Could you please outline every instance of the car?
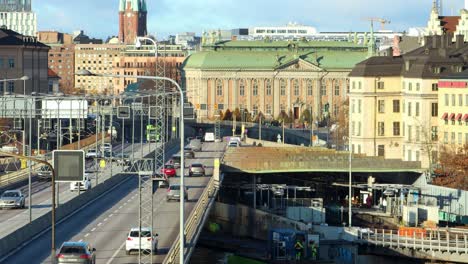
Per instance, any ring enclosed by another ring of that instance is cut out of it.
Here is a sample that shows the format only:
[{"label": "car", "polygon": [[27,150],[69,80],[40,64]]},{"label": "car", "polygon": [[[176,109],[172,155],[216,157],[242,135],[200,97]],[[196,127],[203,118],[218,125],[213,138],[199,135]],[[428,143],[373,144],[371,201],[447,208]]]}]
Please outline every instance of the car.
[{"label": "car", "polygon": [[196,152],[198,151],[202,151],[202,143],[200,139],[192,139],[189,144],[189,146],[192,150]]},{"label": "car", "polygon": [[175,177],[176,175],[176,170],[174,166],[175,165],[170,164],[166,164],[165,163],[164,168],[161,169],[161,171],[165,176],[170,177]]},{"label": "car", "polygon": [[119,152],[117,153],[113,153],[112,158],[113,158],[112,160],[117,162],[118,165],[130,166],[131,162],[130,157],[129,155],[124,153]]},{"label": "car", "polygon": [[213,132],[206,132],[204,137],[204,141],[207,142],[215,142],[215,136]]},{"label": "car", "polygon": [[[156,254],[158,249],[158,234],[152,234],[152,229],[145,227],[141,227],[141,236],[140,234],[140,230],[138,227],[130,228],[125,245],[126,254],[129,255],[134,251],[153,252],[153,254]],[[139,246],[141,242],[141,247]]]},{"label": "car", "polygon": [[184,148],[184,157],[188,159],[189,158],[195,158],[195,154],[193,150],[190,148]]},{"label": "car", "polygon": [[[167,188],[166,201],[168,201],[175,200],[180,201],[180,185],[178,184],[172,184]],[[187,201],[188,201],[188,191],[187,193],[188,188],[185,187],[184,196],[184,200]]]},{"label": "car", "polygon": [[96,149],[90,149],[88,150],[87,151],[87,152],[85,156],[86,159],[90,159],[99,158],[101,157],[100,151],[96,151]]},{"label": "car", "polygon": [[90,178],[91,172],[86,172],[84,176],[84,181],[70,182],[70,191],[86,191],[92,188]]},{"label": "car", "polygon": [[112,151],[106,151],[108,150],[104,151],[103,150],[103,155],[101,155],[105,158],[111,158],[113,155]]},{"label": "car", "polygon": [[190,165],[189,170],[189,176],[195,176],[193,175],[200,176],[205,176],[205,166],[203,164],[199,163],[194,163]]},{"label": "car", "polygon": [[92,264],[96,264],[96,249],[91,247],[88,242],[77,242],[69,241],[63,243],[58,252],[56,256],[56,263],[73,263]]},{"label": "car", "polygon": [[175,169],[180,168],[181,164],[181,156],[179,155],[173,155],[170,161],[170,165],[171,164],[173,165]]},{"label": "car", "polygon": [[6,190],[0,197],[0,209],[9,208],[25,208],[25,198],[21,191],[19,190]]},{"label": "car", "polygon": [[50,166],[41,166],[38,171],[37,174],[38,180],[41,181],[50,181],[52,177],[52,172],[49,167]]},{"label": "car", "polygon": [[238,141],[231,141],[228,143],[228,147],[240,147],[240,145]]},{"label": "car", "polygon": [[102,152],[111,151],[112,151],[112,144],[110,143],[105,143],[101,145],[100,144],[100,149]]}]

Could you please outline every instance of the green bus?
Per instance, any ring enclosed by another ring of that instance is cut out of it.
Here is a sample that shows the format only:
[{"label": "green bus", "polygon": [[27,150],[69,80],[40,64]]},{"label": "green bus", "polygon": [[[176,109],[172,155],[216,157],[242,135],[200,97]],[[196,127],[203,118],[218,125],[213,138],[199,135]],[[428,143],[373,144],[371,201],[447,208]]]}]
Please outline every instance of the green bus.
[{"label": "green bus", "polygon": [[159,142],[160,140],[160,135],[157,130],[158,130],[156,126],[150,124],[146,126],[146,138],[147,142]]}]

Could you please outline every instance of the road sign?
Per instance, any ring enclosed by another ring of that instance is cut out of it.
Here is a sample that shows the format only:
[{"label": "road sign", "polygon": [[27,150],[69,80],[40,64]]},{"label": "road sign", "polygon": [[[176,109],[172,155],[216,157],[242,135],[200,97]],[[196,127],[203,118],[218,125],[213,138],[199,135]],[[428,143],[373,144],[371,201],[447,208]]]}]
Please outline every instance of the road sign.
[{"label": "road sign", "polygon": [[120,119],[129,119],[130,117],[130,107],[128,106],[119,106],[117,109],[117,117]]},{"label": "road sign", "polygon": [[82,181],[84,180],[85,164],[85,154],[83,150],[54,150],[52,154],[53,165],[55,173],[55,182],[71,182]]},{"label": "road sign", "polygon": [[[155,120],[153,119],[158,119],[162,117],[158,116],[159,112],[158,114],[158,110],[161,112],[161,116],[163,113],[161,107],[159,106],[150,106],[149,109],[149,118]],[[157,108],[159,107],[159,109]]]}]

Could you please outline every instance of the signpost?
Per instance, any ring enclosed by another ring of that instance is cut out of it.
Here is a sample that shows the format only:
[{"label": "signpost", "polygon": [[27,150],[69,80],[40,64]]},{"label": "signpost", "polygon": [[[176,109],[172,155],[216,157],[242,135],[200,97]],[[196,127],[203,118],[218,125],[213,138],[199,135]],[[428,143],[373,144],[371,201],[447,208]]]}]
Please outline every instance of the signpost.
[{"label": "signpost", "polygon": [[85,164],[85,154],[83,150],[54,150],[52,154],[53,165],[56,177],[55,182],[75,182],[84,180]]}]

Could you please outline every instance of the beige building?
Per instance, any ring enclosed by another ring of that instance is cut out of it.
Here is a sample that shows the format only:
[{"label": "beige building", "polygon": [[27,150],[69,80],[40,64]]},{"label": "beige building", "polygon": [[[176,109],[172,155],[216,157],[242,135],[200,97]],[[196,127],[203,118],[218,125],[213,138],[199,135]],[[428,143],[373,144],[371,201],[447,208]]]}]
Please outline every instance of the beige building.
[{"label": "beige building", "polygon": [[401,158],[408,161],[421,161],[423,167],[427,168],[435,162],[438,148],[437,144],[440,130],[439,125],[438,82],[440,78],[462,71],[468,54],[464,52],[468,46],[463,40],[463,36],[457,36],[457,41],[453,44],[449,35],[425,37],[426,45],[399,57],[373,57],[358,64],[350,74],[351,86],[350,102],[351,100],[350,129],[352,144],[356,153],[362,153],[372,156],[382,156],[386,158]]},{"label": "beige building", "polygon": [[[119,57],[121,52],[125,47],[124,45],[104,44],[77,44],[75,47],[75,72],[85,69],[97,74],[114,74],[115,59]],[[110,93],[114,87],[113,78],[89,76],[75,76],[75,88],[84,90],[88,93]]]},{"label": "beige building", "polygon": [[347,42],[269,41],[228,41],[205,45],[204,50],[189,56],[183,65],[183,81],[187,91],[188,100],[196,107],[198,119],[212,118],[217,111],[233,111],[237,108],[241,111],[246,108],[254,117],[260,112],[276,119],[281,112],[292,113],[294,119],[299,119],[305,109],[312,109],[314,118],[321,119],[328,103],[330,116],[336,115],[340,106],[346,100],[349,88],[348,75],[356,63],[363,60],[366,56],[368,51],[367,47]]},{"label": "beige building", "polygon": [[468,72],[466,71],[442,78],[439,82],[439,122],[440,136],[439,141],[441,145],[445,145],[452,150],[456,150],[468,144]]}]

